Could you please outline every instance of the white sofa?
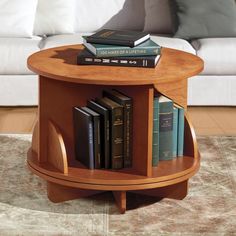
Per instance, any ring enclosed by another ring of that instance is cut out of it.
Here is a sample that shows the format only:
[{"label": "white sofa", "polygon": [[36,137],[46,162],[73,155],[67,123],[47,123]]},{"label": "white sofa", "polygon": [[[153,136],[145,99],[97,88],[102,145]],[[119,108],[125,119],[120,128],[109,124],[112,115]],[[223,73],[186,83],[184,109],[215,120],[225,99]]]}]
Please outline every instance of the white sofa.
[{"label": "white sofa", "polygon": [[57,46],[68,44],[77,44],[82,42],[81,36],[89,34],[103,28],[108,28],[138,30],[148,30],[152,35],[152,39],[162,46],[172,48],[183,50],[200,56],[205,62],[205,70],[199,75],[189,80],[188,95],[188,105],[225,105],[232,106],[236,105],[236,38],[222,38],[200,39],[190,42],[180,39],[171,37],[171,18],[168,5],[168,0],[81,0],[75,0],[74,11],[75,9],[74,34],[60,34],[47,36],[37,35],[30,38],[22,38],[4,37],[0,38],[0,106],[26,106],[37,105],[38,101],[37,76],[32,73],[27,67],[26,62],[29,55],[37,51]]}]

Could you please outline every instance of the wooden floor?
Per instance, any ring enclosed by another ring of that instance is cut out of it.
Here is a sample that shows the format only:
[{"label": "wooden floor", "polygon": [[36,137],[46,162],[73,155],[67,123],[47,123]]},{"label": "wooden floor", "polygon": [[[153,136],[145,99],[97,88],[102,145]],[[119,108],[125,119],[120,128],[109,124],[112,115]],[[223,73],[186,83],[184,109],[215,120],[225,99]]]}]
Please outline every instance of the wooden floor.
[{"label": "wooden floor", "polygon": [[[197,135],[236,135],[236,107],[189,107],[188,111],[193,124]],[[0,133],[31,133],[33,129],[37,116],[37,108],[33,107],[27,108],[24,107],[20,108],[8,108],[0,107]]]}]

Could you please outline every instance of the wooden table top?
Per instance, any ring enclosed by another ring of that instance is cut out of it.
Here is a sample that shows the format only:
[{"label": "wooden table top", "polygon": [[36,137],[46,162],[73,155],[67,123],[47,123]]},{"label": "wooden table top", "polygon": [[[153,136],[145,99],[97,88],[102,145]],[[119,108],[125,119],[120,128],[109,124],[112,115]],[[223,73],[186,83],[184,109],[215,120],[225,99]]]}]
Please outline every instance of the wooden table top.
[{"label": "wooden table top", "polygon": [[53,48],[40,51],[31,55],[28,59],[28,65],[29,69],[38,74],[49,78],[69,82],[85,84],[112,85],[140,85],[157,84],[170,81],[171,82],[189,78],[201,72],[204,66],[203,60],[192,54],[177,50],[167,48],[163,48],[161,57],[156,68],[144,68],[126,67],[82,65],[77,65],[76,62],[77,55],[84,47],[78,44],[76,45],[71,45]]}]

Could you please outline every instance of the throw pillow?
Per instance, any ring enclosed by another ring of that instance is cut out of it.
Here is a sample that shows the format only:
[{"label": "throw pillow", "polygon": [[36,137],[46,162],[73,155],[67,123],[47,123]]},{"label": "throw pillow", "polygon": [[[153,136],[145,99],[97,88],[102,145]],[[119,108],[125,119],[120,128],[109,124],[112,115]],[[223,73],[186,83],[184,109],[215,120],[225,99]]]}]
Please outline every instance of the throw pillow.
[{"label": "throw pillow", "polygon": [[0,0],[0,37],[31,37],[33,33],[33,27],[35,18],[35,14],[38,0],[26,0],[22,1],[16,0]]},{"label": "throw pillow", "polygon": [[235,0],[176,0],[172,0],[172,9],[176,14],[177,19],[178,23],[176,30],[175,37],[183,38],[188,40],[191,39],[201,38],[224,37],[236,37],[236,9]]},{"label": "throw pillow", "polygon": [[46,35],[63,34],[67,34],[74,33],[74,24],[75,12],[74,7],[75,9],[75,4],[74,0],[38,0],[38,4],[37,8],[35,21],[34,28],[34,34],[37,35]]},{"label": "throw pillow", "polygon": [[76,28],[75,28],[77,32],[95,32],[103,28],[112,29],[132,30],[136,30],[140,31],[143,30],[145,13],[144,8],[144,0],[77,0],[76,3],[77,14],[76,15]]},{"label": "throw pillow", "polygon": [[169,34],[173,32],[172,21],[170,10],[169,0],[145,0],[145,13],[146,11],[144,30],[146,32],[156,33],[163,34]]}]

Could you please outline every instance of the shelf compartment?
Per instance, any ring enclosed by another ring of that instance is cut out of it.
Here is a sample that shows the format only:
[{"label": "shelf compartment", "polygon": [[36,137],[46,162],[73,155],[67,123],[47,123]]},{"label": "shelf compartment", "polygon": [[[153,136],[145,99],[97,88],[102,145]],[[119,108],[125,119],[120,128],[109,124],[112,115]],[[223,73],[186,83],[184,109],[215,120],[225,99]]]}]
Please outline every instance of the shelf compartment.
[{"label": "shelf compartment", "polygon": [[[133,168],[141,175],[151,177],[152,173],[151,159],[152,157],[152,142],[153,96],[154,88],[148,85],[142,86],[116,86],[82,85],[78,84],[66,83],[59,81],[53,80],[40,76],[40,96],[39,119],[39,162],[48,162],[48,151],[49,147],[48,142],[48,122],[52,121],[56,127],[60,130],[61,135],[63,136],[67,157],[68,166],[72,166],[75,159],[75,151],[74,129],[72,112],[74,106],[86,106],[87,100],[96,98],[97,97],[102,97],[103,90],[108,89],[115,88],[133,98],[134,105],[133,108],[133,137],[132,141],[133,153]],[[56,101],[61,100],[61,104]],[[63,95],[63,101],[61,98]]]},{"label": "shelf compartment", "polygon": [[81,188],[109,190],[135,190],[166,186],[186,180],[196,173],[199,168],[200,158],[198,153],[195,134],[190,121],[186,115],[185,120],[185,143],[187,142],[194,150],[189,152],[189,148],[186,148],[184,152],[190,154],[182,157],[178,157],[172,160],[166,161],[160,161],[158,167],[152,167],[152,176],[149,177],[141,175],[138,171],[132,168],[128,169],[114,170],[107,170],[103,169],[91,170],[88,169],[78,162],[74,161],[72,166],[68,166],[68,174],[60,173],[54,166],[47,162],[40,163],[38,160],[37,153],[29,149],[28,158],[28,162],[32,171],[49,181],[54,181],[59,184],[63,182],[64,185]]}]

